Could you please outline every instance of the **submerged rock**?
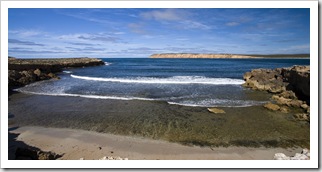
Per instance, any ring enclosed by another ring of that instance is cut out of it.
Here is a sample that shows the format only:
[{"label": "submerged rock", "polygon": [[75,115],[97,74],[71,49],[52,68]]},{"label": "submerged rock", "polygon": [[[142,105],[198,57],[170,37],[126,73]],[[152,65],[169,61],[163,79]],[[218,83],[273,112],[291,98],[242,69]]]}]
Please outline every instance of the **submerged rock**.
[{"label": "submerged rock", "polygon": [[270,103],[265,104],[264,107],[270,110],[276,111],[280,109],[280,106],[277,105],[269,102]]},{"label": "submerged rock", "polygon": [[225,113],[225,111],[221,109],[217,108],[207,108],[209,112],[216,113],[216,114],[219,113]]}]

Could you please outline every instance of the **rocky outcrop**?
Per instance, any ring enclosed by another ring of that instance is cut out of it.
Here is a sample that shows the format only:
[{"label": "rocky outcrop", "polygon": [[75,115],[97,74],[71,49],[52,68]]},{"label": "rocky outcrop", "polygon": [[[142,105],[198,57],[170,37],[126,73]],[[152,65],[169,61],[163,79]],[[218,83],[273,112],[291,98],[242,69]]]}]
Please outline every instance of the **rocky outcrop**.
[{"label": "rocky outcrop", "polygon": [[303,149],[301,153],[297,153],[293,156],[286,156],[285,154],[281,153],[276,153],[274,156],[274,160],[310,160],[310,154],[309,150],[305,148],[306,149]]},{"label": "rocky outcrop", "polygon": [[189,53],[164,53],[162,54],[154,54],[149,57],[152,58],[258,58],[260,57],[244,55],[232,54],[207,54]]},{"label": "rocky outcrop", "polygon": [[[288,92],[288,96],[292,96],[292,98],[296,97],[301,100],[303,100],[309,103],[310,91],[310,66],[294,66],[289,68],[279,68],[271,70],[272,69],[256,69],[251,71],[244,74],[244,79],[246,82],[242,85],[256,90],[264,90],[273,93],[281,93],[288,90],[291,91],[296,95],[292,95]],[[281,95],[284,97],[286,96]]]},{"label": "rocky outcrop", "polygon": [[310,66],[295,66],[287,68],[267,69],[255,69],[250,72],[246,72],[243,77],[245,81],[243,85],[245,87],[251,88],[255,90],[267,91],[274,94],[271,99],[279,105],[267,104],[266,103],[265,107],[271,110],[279,110],[286,113],[289,111],[288,108],[293,107],[298,108],[302,108],[306,115],[294,115],[295,118],[303,120],[309,120],[309,116],[310,110],[309,111],[310,97]]},{"label": "rocky outcrop", "polygon": [[54,73],[61,72],[65,68],[84,67],[91,66],[104,65],[104,62],[101,60],[93,58],[71,58],[49,59],[18,59],[10,57],[8,60],[8,66],[9,70],[8,77],[8,82],[9,88],[12,88],[26,85],[33,82],[43,80],[50,79],[54,78],[59,79]]}]

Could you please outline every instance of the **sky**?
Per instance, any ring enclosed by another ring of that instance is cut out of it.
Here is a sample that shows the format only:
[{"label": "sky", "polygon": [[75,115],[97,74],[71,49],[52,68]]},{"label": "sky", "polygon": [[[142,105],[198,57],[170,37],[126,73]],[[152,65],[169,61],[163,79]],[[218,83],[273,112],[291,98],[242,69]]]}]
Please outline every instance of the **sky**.
[{"label": "sky", "polygon": [[310,52],[310,9],[302,8],[253,8],[249,9],[243,8],[204,8],[200,9],[194,8],[136,8],[106,8],[102,9],[86,8],[79,9],[57,8],[10,8],[8,14],[8,34],[9,56],[24,58],[76,57],[95,57],[99,58],[126,57],[148,57],[152,54],[159,53],[218,53],[241,54],[301,54]]}]

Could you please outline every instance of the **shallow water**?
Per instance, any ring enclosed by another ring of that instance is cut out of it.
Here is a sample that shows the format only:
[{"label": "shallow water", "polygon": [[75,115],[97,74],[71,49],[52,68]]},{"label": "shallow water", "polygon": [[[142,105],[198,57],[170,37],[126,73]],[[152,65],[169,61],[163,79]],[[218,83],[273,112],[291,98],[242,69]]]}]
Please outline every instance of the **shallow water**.
[{"label": "shallow water", "polygon": [[293,112],[289,114],[284,114],[276,112],[272,112],[260,106],[242,107],[224,107],[226,114],[215,114],[208,112],[206,108],[202,107],[193,107],[174,105],[170,105],[163,101],[116,100],[97,99],[93,99],[78,97],[69,97],[34,95],[29,95],[18,93],[10,96],[9,105],[9,113],[14,115],[14,124],[20,126],[37,126],[80,129],[124,135],[128,135],[158,139],[190,145],[211,146],[227,146],[231,145],[256,147],[260,146],[273,147],[309,147],[309,124],[296,121],[292,119]]}]

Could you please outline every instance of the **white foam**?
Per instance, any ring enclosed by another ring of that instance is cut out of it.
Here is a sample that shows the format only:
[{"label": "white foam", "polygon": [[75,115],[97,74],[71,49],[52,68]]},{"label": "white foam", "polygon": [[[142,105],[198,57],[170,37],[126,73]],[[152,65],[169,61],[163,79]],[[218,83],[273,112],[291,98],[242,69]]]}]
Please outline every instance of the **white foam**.
[{"label": "white foam", "polygon": [[244,80],[239,79],[223,78],[211,78],[199,76],[177,76],[166,78],[159,78],[147,77],[125,78],[107,78],[95,77],[81,76],[73,75],[72,73],[71,77],[79,79],[95,81],[111,82],[132,83],[153,84],[198,84],[219,85],[240,85],[244,83]]},{"label": "white foam", "polygon": [[103,63],[107,66],[112,64],[113,63],[105,62]]},{"label": "white foam", "polygon": [[[210,100],[203,100],[198,102],[190,101],[172,102],[168,101],[167,103],[170,104],[183,106],[196,107],[217,107],[215,106],[224,107],[247,107],[256,105],[260,105],[268,102],[266,101],[259,101],[239,100],[234,100],[216,99],[212,99]],[[57,96],[80,97],[85,98],[100,99],[121,100],[133,100],[154,101],[158,101],[162,100],[163,101],[167,101],[163,98],[164,99],[141,98],[143,97],[125,97],[113,96],[93,95],[72,94],[66,93],[59,93],[41,92],[37,92],[20,89],[15,89],[15,91],[22,92],[22,93],[38,95]]]},{"label": "white foam", "polygon": [[16,89],[14,90],[22,93],[31,94],[39,95],[56,96],[60,96],[77,97],[89,98],[96,99],[103,99],[120,100],[138,100],[153,101],[158,99],[141,98],[139,97],[124,97],[110,96],[92,95],[73,94],[65,93],[52,93],[36,92],[23,90],[19,89]]},{"label": "white foam", "polygon": [[205,103],[204,101],[198,102],[168,102],[168,104],[172,104],[176,105],[194,107],[217,107],[215,106],[222,107],[247,107],[264,104],[265,103],[267,103],[267,101],[257,101],[239,100],[222,100],[216,99],[215,98],[214,103],[209,103],[211,102]]},{"label": "white foam", "polygon": [[63,73],[67,73],[68,74],[72,73],[72,71],[63,71]]}]

